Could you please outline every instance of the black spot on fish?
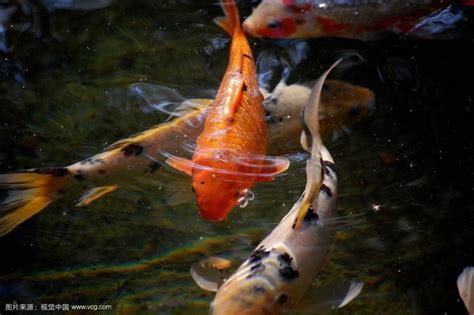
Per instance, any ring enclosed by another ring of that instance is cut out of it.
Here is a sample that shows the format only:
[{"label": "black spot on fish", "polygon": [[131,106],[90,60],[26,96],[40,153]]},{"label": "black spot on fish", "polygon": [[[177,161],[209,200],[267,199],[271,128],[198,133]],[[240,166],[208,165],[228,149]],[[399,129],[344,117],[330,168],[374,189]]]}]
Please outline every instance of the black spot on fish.
[{"label": "black spot on fish", "polygon": [[285,254],[280,254],[278,257],[278,259],[281,265],[291,265],[291,262],[293,258],[287,253],[283,253]]},{"label": "black spot on fish", "polygon": [[191,186],[191,189],[194,194],[195,192],[194,186]]},{"label": "black spot on fish", "polygon": [[98,173],[103,175],[104,174],[106,173],[106,170],[102,169],[100,169],[99,168]]},{"label": "black spot on fish", "polygon": [[299,272],[288,266],[280,269],[279,270],[279,274],[281,278],[285,281],[290,281],[299,277]]},{"label": "black spot on fish", "polygon": [[32,172],[40,174],[44,174],[51,175],[55,177],[59,177],[67,175],[69,172],[67,168],[62,167],[58,167],[56,168],[42,168],[34,169]]},{"label": "black spot on fish", "polygon": [[282,117],[278,117],[279,122],[282,122],[283,120],[283,118]]},{"label": "black spot on fish", "polygon": [[250,274],[245,278],[249,279],[257,275],[262,273],[265,269],[266,268],[263,264],[259,262],[259,263],[255,265],[250,268]]},{"label": "black spot on fish", "polygon": [[249,263],[252,264],[256,263],[260,261],[264,258],[270,255],[270,251],[266,251],[264,247],[262,246],[253,252],[249,258]]},{"label": "black spot on fish", "polygon": [[149,164],[147,170],[146,169],[145,173],[148,173],[152,174],[159,169],[160,169],[161,166],[160,163],[157,162],[153,162]]},{"label": "black spot on fish", "polygon": [[253,60],[252,56],[248,54],[245,54],[244,52],[243,56],[251,60]]},{"label": "black spot on fish", "polygon": [[200,184],[203,185],[205,184],[205,181],[201,181]]},{"label": "black spot on fish", "polygon": [[329,161],[323,161],[323,164],[325,168],[325,174],[329,176],[331,175],[330,171],[337,175],[337,169],[334,163],[333,163]]},{"label": "black spot on fish", "polygon": [[259,263],[251,267],[250,270],[255,272],[259,272],[264,270],[265,268],[265,267],[260,261]]},{"label": "black spot on fish", "polygon": [[81,182],[85,180],[85,178],[83,174],[82,175],[82,171],[77,171],[75,175],[73,176],[77,181]]},{"label": "black spot on fish", "polygon": [[248,88],[247,85],[244,83],[243,82],[242,91],[245,92],[249,89]]},{"label": "black spot on fish", "polygon": [[81,161],[80,164],[82,165],[89,164],[93,164],[92,160],[91,158],[87,158],[87,159]]},{"label": "black spot on fish", "polygon": [[121,149],[125,157],[137,156],[141,154],[143,151],[143,147],[135,143],[131,143]]},{"label": "black spot on fish", "polygon": [[286,294],[282,294],[278,296],[277,301],[278,304],[282,305],[287,302],[288,296]]},{"label": "black spot on fish", "polygon": [[234,119],[232,118],[226,118],[226,122],[231,124],[232,123],[234,122]]},{"label": "black spot on fish", "polygon": [[305,222],[312,222],[317,221],[319,220],[319,216],[314,210],[313,206],[311,205],[308,209],[303,220]]},{"label": "black spot on fish", "polygon": [[322,184],[320,190],[324,192],[328,197],[332,197],[333,196],[332,193],[331,189],[327,186],[324,184]]},{"label": "black spot on fish", "polygon": [[266,292],[266,289],[260,286],[253,286],[252,291],[255,294],[262,294]]}]

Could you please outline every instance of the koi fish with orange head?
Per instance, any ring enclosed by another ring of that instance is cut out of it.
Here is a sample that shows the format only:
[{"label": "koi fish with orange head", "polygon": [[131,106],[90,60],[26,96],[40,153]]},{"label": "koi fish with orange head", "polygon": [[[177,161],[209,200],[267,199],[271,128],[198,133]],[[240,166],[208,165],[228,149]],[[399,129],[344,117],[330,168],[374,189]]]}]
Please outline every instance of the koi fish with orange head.
[{"label": "koi fish with orange head", "polygon": [[232,36],[229,64],[225,73],[217,94],[208,112],[203,131],[197,139],[196,146],[192,161],[180,157],[170,156],[167,163],[177,169],[184,172],[192,177],[192,185],[202,217],[212,220],[220,220],[225,219],[230,210],[234,208],[256,182],[272,180],[275,175],[288,169],[289,163],[286,159],[273,159],[265,156],[267,150],[268,134],[264,110],[262,105],[263,97],[258,88],[254,59],[249,45],[240,25],[238,10],[233,1],[220,1],[226,17],[215,19],[217,24]]}]

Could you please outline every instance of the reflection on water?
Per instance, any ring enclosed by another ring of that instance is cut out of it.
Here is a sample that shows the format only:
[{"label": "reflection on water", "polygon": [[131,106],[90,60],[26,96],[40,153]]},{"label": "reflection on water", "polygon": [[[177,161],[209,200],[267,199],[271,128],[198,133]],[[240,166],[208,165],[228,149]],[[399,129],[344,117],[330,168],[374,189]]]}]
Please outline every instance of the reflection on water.
[{"label": "reflection on water", "polygon": [[[459,40],[433,41],[394,37],[369,42],[329,39],[313,41],[253,41],[255,56],[264,53],[278,61],[262,64],[260,80],[270,87],[275,86],[282,76],[281,58],[292,64],[288,84],[313,80],[342,53],[357,52],[365,61],[335,74],[337,78],[374,89],[378,107],[368,120],[350,128],[351,135],[327,143],[337,163],[340,181],[339,213],[341,225],[327,266],[314,282],[314,286],[321,286],[338,277],[364,280],[364,292],[338,314],[462,314],[465,310],[457,294],[456,281],[463,269],[474,264],[474,250],[470,243],[474,236],[472,186],[473,164],[469,153],[472,148],[472,86],[469,69],[473,56],[472,31]],[[221,15],[219,7],[208,1],[156,1],[138,4],[133,1],[120,1],[102,11],[54,11],[51,23],[59,42],[30,41],[20,37],[15,47],[16,58],[28,69],[24,84],[8,76],[0,81],[0,168],[2,172],[39,166],[61,166],[89,157],[116,140],[163,122],[168,116],[152,106],[161,102],[179,102],[183,99],[212,97],[228,62],[227,36],[212,24],[212,18]],[[113,304],[113,313],[206,314],[213,295],[196,287],[189,273],[190,264],[209,256],[221,256],[230,259],[236,267],[290,208],[305,188],[305,155],[296,154],[287,175],[254,187],[255,199],[244,208],[236,208],[225,222],[213,223],[202,220],[193,201],[172,207],[167,204],[168,188],[189,185],[189,179],[171,170],[163,171],[153,179],[138,176],[137,181],[82,209],[73,207],[75,196],[67,196],[1,239],[0,303],[54,303]],[[139,96],[146,85],[166,87],[152,102]],[[250,12],[250,5],[241,2],[245,14]]]}]

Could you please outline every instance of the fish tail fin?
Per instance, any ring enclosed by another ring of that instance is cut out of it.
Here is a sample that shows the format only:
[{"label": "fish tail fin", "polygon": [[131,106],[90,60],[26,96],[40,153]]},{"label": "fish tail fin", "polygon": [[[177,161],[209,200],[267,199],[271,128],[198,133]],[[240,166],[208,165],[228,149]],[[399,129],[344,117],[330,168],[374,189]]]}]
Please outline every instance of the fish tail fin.
[{"label": "fish tail fin", "polygon": [[39,212],[54,200],[58,199],[65,190],[67,181],[72,179],[67,168],[49,168],[47,169],[40,169],[30,170],[5,174],[0,174],[0,237],[10,232],[20,224]]},{"label": "fish tail fin", "polygon": [[234,0],[221,0],[220,3],[223,10],[226,16],[224,17],[219,17],[214,19],[214,22],[224,30],[231,36],[233,35],[235,31],[241,31],[241,27],[240,23],[239,12]]},{"label": "fish tail fin", "polygon": [[[331,71],[341,63],[342,59],[339,59],[327,70],[323,73],[313,86],[310,96],[303,110],[303,122],[304,130],[302,131],[301,144],[304,149],[311,152],[311,160],[319,165],[310,168],[306,167],[307,175],[307,185],[305,189],[304,198],[301,203],[295,219],[294,228],[300,229],[307,213],[312,203],[318,204],[317,199],[323,183],[324,177],[324,173],[322,170],[322,152],[323,144],[320,133],[319,124],[319,110],[324,83]],[[313,172],[319,168],[320,172]],[[311,138],[311,145],[308,143]]]}]

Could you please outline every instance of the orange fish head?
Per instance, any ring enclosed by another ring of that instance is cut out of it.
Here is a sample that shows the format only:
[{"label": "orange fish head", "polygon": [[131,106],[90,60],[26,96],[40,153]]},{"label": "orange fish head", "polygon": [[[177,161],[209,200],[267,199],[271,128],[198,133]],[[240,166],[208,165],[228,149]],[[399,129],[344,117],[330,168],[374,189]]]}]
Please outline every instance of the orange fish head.
[{"label": "orange fish head", "polygon": [[227,175],[219,171],[201,170],[195,170],[193,173],[193,188],[201,215],[208,220],[220,221],[225,219],[230,211],[237,205],[244,189],[243,185]]},{"label": "orange fish head", "polygon": [[315,37],[313,33],[319,31],[314,28],[319,26],[312,14],[312,5],[307,3],[300,4],[297,0],[263,0],[254,10],[250,16],[244,21],[243,26],[244,31],[249,35],[253,37],[286,38],[296,38]]}]

